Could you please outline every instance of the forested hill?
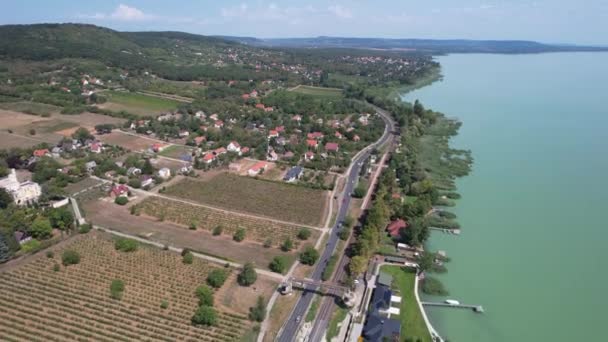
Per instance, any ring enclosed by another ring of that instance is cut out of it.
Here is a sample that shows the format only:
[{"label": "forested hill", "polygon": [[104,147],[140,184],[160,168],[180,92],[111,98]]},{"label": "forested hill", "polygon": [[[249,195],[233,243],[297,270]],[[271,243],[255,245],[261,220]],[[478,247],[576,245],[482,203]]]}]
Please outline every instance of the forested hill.
[{"label": "forested hill", "polygon": [[412,50],[425,53],[437,54],[452,53],[502,53],[506,54],[525,53],[559,52],[564,51],[608,51],[608,47],[546,44],[532,41],[514,40],[468,40],[462,39],[446,40],[424,39],[399,39],[365,38],[323,37],[299,38],[282,38],[260,39],[241,37],[223,37],[240,43],[259,46],[321,48],[352,48],[398,50]]},{"label": "forested hill", "polygon": [[110,66],[120,67],[130,70],[146,70],[171,79],[193,79],[206,76],[215,76],[220,68],[225,77],[250,78],[245,66],[256,60],[278,58],[280,53],[219,38],[179,32],[119,32],[106,28],[85,24],[36,24],[34,25],[10,25],[0,26],[0,60],[17,60],[46,61],[69,58],[84,58],[98,61]]}]

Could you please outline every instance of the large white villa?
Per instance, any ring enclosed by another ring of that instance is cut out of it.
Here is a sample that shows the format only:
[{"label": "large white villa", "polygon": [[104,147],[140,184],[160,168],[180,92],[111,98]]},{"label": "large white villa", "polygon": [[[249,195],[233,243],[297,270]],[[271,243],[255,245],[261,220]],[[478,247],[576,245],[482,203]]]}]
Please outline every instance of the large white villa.
[{"label": "large white villa", "polygon": [[12,195],[14,202],[18,205],[25,205],[30,204],[36,202],[39,198],[41,194],[41,188],[39,184],[31,181],[19,182],[16,174],[15,169],[12,169],[7,177],[0,179],[0,188],[4,188],[8,193]]}]

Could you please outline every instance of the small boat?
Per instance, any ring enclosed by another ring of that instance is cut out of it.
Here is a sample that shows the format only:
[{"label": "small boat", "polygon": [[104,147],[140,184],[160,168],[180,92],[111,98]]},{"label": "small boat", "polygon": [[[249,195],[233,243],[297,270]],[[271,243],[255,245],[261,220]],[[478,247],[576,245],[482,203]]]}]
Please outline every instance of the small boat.
[{"label": "small boat", "polygon": [[451,305],[460,305],[460,302],[456,300],[451,299],[447,299],[446,301],[445,299],[445,303]]}]

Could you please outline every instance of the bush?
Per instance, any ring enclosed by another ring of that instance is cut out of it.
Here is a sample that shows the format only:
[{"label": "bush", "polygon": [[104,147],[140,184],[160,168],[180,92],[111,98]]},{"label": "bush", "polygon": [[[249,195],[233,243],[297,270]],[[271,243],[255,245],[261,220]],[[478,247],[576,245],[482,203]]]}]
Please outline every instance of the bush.
[{"label": "bush", "polygon": [[352,197],[357,198],[363,198],[365,195],[366,194],[366,190],[363,186],[359,185],[354,190],[352,194]]},{"label": "bush", "polygon": [[127,197],[123,196],[119,196],[118,198],[117,196],[114,202],[119,205],[126,205],[128,202],[129,201]]},{"label": "bush", "polygon": [[263,246],[265,248],[269,248],[271,247],[273,242],[271,238],[269,238],[264,241]]},{"label": "bush", "polygon": [[348,238],[350,234],[350,230],[345,227],[346,228],[342,228],[338,233],[338,236],[340,240],[346,241]]},{"label": "bush", "polygon": [[239,242],[243,241],[245,237],[246,232],[245,229],[241,228],[238,228],[233,236],[233,240]]},{"label": "bush", "polygon": [[257,272],[256,272],[253,264],[249,262],[244,265],[244,266],[241,272],[237,277],[237,281],[239,285],[244,286],[249,286],[253,284],[254,284],[257,279]]},{"label": "bush", "polygon": [[74,265],[79,263],[80,261],[80,255],[75,251],[71,250],[67,250],[63,252],[62,257],[62,264],[65,266]]},{"label": "bush", "polygon": [[29,130],[29,134],[32,135],[36,135],[36,130],[32,128],[32,129]]},{"label": "bush", "polygon": [[61,271],[60,270],[60,265],[56,263],[55,265],[54,263],[53,270],[55,272]]},{"label": "bush", "polygon": [[54,252],[52,251],[47,251],[46,253],[46,257],[50,259],[54,257]]},{"label": "bush", "polygon": [[261,295],[257,299],[256,304],[255,306],[250,308],[249,317],[252,321],[261,322],[265,319],[266,314],[266,310],[265,306],[264,299]]},{"label": "bush", "polygon": [[223,230],[223,227],[220,225],[219,225],[215,227],[214,228],[212,232],[212,233],[214,236],[218,236],[222,234]]},{"label": "bush", "polygon": [[301,228],[303,229],[300,229],[297,235],[298,239],[302,240],[306,240],[310,238],[311,234],[311,233],[310,229],[306,228]]},{"label": "bush", "polygon": [[226,272],[220,269],[214,269],[208,274],[207,281],[208,284],[216,289],[221,287],[227,279],[228,275]]},{"label": "bush", "polygon": [[309,245],[308,245],[300,255],[300,260],[303,264],[307,265],[311,265],[311,266],[315,264],[319,257],[319,253],[313,246]]},{"label": "bush", "polygon": [[121,279],[116,279],[111,282],[110,287],[110,297],[114,299],[119,300],[122,298],[122,294],[124,290],[124,283]]},{"label": "bush", "polygon": [[208,286],[206,285],[202,285],[196,288],[195,294],[199,300],[199,306],[213,306],[214,304],[213,290]]},{"label": "bush", "polygon": [[291,239],[289,238],[287,238],[281,246],[281,250],[287,252],[292,250],[293,248],[293,243]]},{"label": "bush", "polygon": [[196,222],[191,222],[189,226],[189,229],[192,230],[196,230],[197,228]]},{"label": "bush", "polygon": [[128,181],[128,185],[131,187],[136,188],[136,189],[141,188],[141,181],[139,179],[133,178]]},{"label": "bush", "polygon": [[214,308],[209,306],[200,306],[197,310],[192,318],[192,323],[196,325],[200,325],[213,326],[217,325],[217,314]]},{"label": "bush", "polygon": [[49,219],[41,216],[39,216],[32,223],[30,228],[30,232],[33,238],[38,239],[45,239],[51,237],[52,233],[52,227]]},{"label": "bush", "polygon": [[137,250],[138,246],[138,245],[137,241],[131,239],[125,238],[119,238],[115,240],[115,249],[119,251],[126,252],[133,252]]},{"label": "bush", "polygon": [[161,309],[167,309],[169,305],[168,301],[166,300],[162,300],[160,305]]},{"label": "bush", "polygon": [[277,273],[281,273],[281,274],[285,272],[287,268],[287,264],[288,264],[287,260],[285,257],[277,256],[273,258],[273,259],[269,265],[270,270]]},{"label": "bush", "polygon": [[194,258],[192,253],[190,252],[189,252],[184,255],[183,256],[183,263],[186,264],[192,264],[193,262],[193,258]]},{"label": "bush", "polygon": [[442,283],[437,279],[433,277],[426,275],[423,281],[422,282],[422,292],[426,294],[432,295],[436,295],[445,296],[449,294]]},{"label": "bush", "polygon": [[79,233],[81,234],[85,234],[89,232],[91,230],[92,226],[91,224],[81,224],[79,228]]}]

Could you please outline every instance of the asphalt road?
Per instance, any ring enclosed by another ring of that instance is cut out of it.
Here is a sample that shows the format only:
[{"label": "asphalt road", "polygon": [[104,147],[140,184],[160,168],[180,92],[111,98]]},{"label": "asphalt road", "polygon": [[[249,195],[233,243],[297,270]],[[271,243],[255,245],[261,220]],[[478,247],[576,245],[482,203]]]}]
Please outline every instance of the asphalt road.
[{"label": "asphalt road", "polygon": [[[326,247],[318,261],[314,270],[310,277],[314,280],[321,280],[321,276],[323,271],[334,251],[338,242],[339,224],[346,218],[348,211],[351,199],[350,195],[353,191],[363,163],[370,156],[372,149],[382,145],[390,139],[395,128],[395,124],[392,118],[388,112],[375,108],[385,122],[385,130],[381,138],[373,144],[369,146],[353,159],[351,166],[342,195],[343,200],[339,208],[336,220],[336,224],[332,227]],[[313,295],[314,288],[310,285],[302,294],[290,316],[284,325],[278,341],[287,342],[294,340],[299,327],[314,296]]]}]

